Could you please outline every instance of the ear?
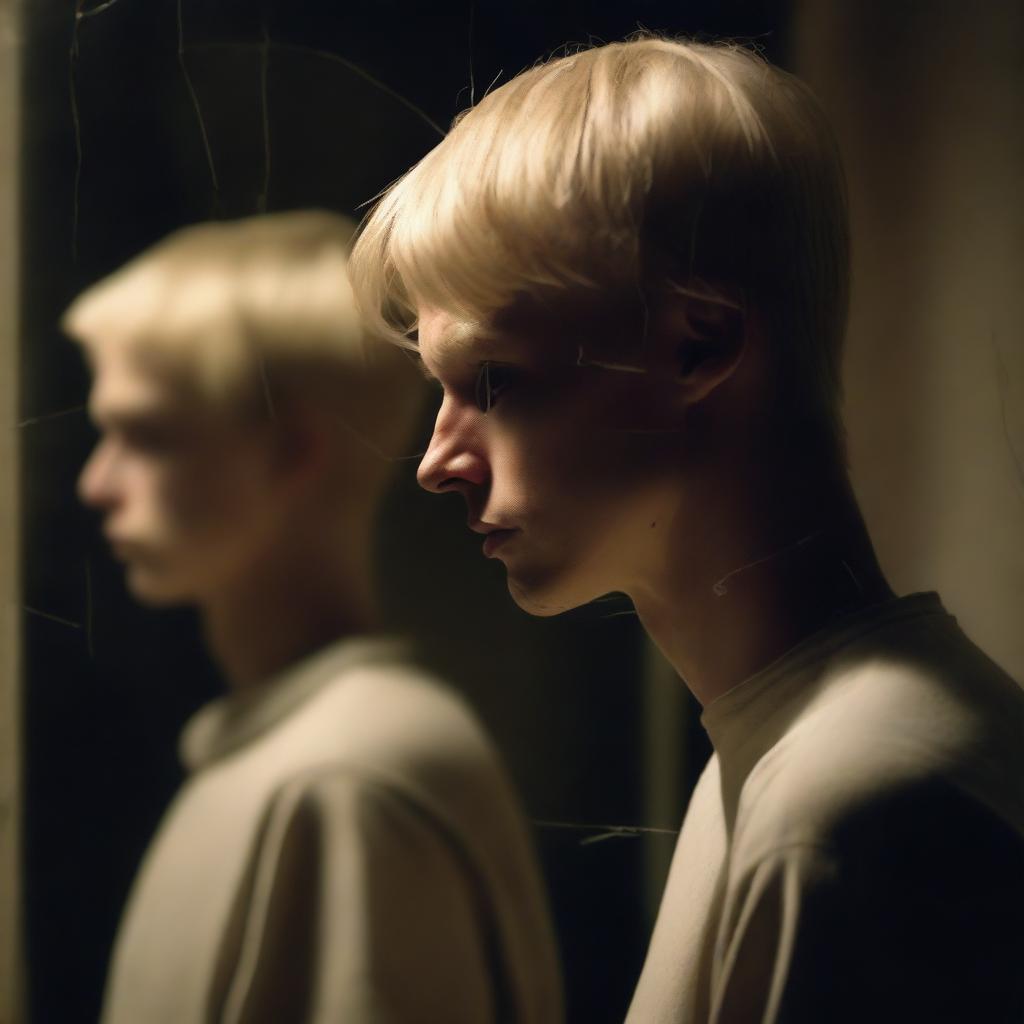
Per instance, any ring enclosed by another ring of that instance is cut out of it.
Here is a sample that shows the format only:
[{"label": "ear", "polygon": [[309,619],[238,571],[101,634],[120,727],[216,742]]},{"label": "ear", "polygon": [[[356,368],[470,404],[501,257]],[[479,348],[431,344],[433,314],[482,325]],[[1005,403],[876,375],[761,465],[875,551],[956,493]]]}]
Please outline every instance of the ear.
[{"label": "ear", "polygon": [[720,300],[701,297],[694,294],[677,294],[669,298],[664,319],[658,326],[663,356],[668,362],[687,404],[699,403],[730,378],[740,364],[747,349],[750,322],[742,305],[724,297]]}]

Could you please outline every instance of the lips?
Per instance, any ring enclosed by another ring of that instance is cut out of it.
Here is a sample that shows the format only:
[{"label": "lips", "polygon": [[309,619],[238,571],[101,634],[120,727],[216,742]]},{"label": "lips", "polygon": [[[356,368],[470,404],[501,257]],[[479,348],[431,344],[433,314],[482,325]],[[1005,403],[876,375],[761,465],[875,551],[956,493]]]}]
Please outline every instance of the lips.
[{"label": "lips", "polygon": [[481,519],[474,519],[471,514],[467,524],[470,530],[484,536],[483,553],[486,557],[490,557],[514,535],[520,531],[516,528],[506,528],[494,523],[489,523]]},{"label": "lips", "polygon": [[110,550],[115,559],[119,561],[125,561],[130,556],[131,550],[131,545],[125,541],[114,540],[109,543]]},{"label": "lips", "polygon": [[513,529],[498,529],[489,532],[485,538],[482,549],[485,557],[492,557],[517,531]]},{"label": "lips", "polygon": [[116,560],[121,561],[125,561],[138,551],[138,545],[127,537],[104,530],[104,535],[110,549]]}]

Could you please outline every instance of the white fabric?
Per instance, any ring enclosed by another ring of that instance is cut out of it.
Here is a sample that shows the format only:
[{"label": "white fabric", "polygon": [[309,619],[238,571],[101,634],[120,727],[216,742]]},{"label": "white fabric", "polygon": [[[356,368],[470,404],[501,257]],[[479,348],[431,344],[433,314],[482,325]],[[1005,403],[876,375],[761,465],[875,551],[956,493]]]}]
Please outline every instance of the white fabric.
[{"label": "white fabric", "polygon": [[401,650],[380,641],[348,639],[320,653],[256,692],[231,696],[202,709],[183,733],[183,758],[193,772],[170,808],[140,868],[119,932],[105,996],[103,1024],[251,1024],[556,1022],[562,1019],[561,994],[553,937],[533,853],[513,790],[479,725],[462,702],[401,660]]},{"label": "white fabric", "polygon": [[916,594],[860,611],[821,631],[707,707],[702,720],[716,748],[687,810],[645,965],[627,1019],[630,1024],[746,1024],[788,1022],[1024,1021],[1024,692],[962,634],[935,594]]}]

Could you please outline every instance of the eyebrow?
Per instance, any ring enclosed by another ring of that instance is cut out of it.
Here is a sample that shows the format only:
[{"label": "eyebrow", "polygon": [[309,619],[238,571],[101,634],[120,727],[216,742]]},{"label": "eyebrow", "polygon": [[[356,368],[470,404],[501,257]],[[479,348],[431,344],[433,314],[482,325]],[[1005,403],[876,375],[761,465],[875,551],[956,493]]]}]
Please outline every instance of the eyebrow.
[{"label": "eyebrow", "polygon": [[[442,365],[446,362],[457,362],[467,363],[493,361],[495,355],[501,353],[502,345],[498,340],[481,332],[478,325],[462,322],[458,322],[451,325],[441,336],[437,342],[439,361]],[[438,382],[437,376],[431,372],[422,358],[422,354],[417,350],[413,356],[427,381]],[[466,354],[472,345],[475,359],[466,359]],[[418,344],[418,330],[415,337]]]},{"label": "eyebrow", "polygon": [[102,428],[121,427],[167,421],[174,418],[174,410],[164,404],[138,403],[119,401],[95,402],[91,400],[86,405],[87,414],[95,425]]}]

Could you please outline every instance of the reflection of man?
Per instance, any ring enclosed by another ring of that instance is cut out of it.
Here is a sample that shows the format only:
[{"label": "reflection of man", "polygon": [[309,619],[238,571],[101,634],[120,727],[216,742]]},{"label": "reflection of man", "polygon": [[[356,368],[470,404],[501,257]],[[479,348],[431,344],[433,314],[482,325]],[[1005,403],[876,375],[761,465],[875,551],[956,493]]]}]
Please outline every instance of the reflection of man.
[{"label": "reflection of man", "polygon": [[408,360],[392,350],[365,351],[345,278],[349,223],[329,214],[309,211],[181,230],[76,300],[64,325],[83,344],[95,373],[89,408],[102,436],[79,481],[82,498],[104,512],[104,531],[125,566],[131,591],[148,604],[196,603],[212,650],[231,683],[231,695],[201,710],[183,734],[182,752],[191,774],[145,858],[121,926],[107,987],[103,1020],[112,1024],[337,1021],[554,1021],[560,1019],[560,994],[550,929],[529,842],[509,783],[479,725],[462,703],[405,663],[397,643],[376,636],[370,558],[371,527],[391,455],[407,444],[417,406]]},{"label": "reflection of man", "polygon": [[352,255],[357,299],[378,330],[405,344],[414,330],[425,371],[439,381],[444,397],[419,478],[429,490],[461,493],[486,554],[505,563],[511,594],[524,609],[546,616],[618,590],[632,597],[642,623],[706,709],[702,719],[716,750],[692,797],[629,1021],[637,1022],[1024,1020],[1024,700],[1017,687],[966,638],[932,592],[894,598],[877,564],[845,472],[838,380],[847,291],[847,224],[841,167],[822,113],[802,85],[742,49],[645,39],[582,51],[532,68],[482,100],[378,205]]}]

